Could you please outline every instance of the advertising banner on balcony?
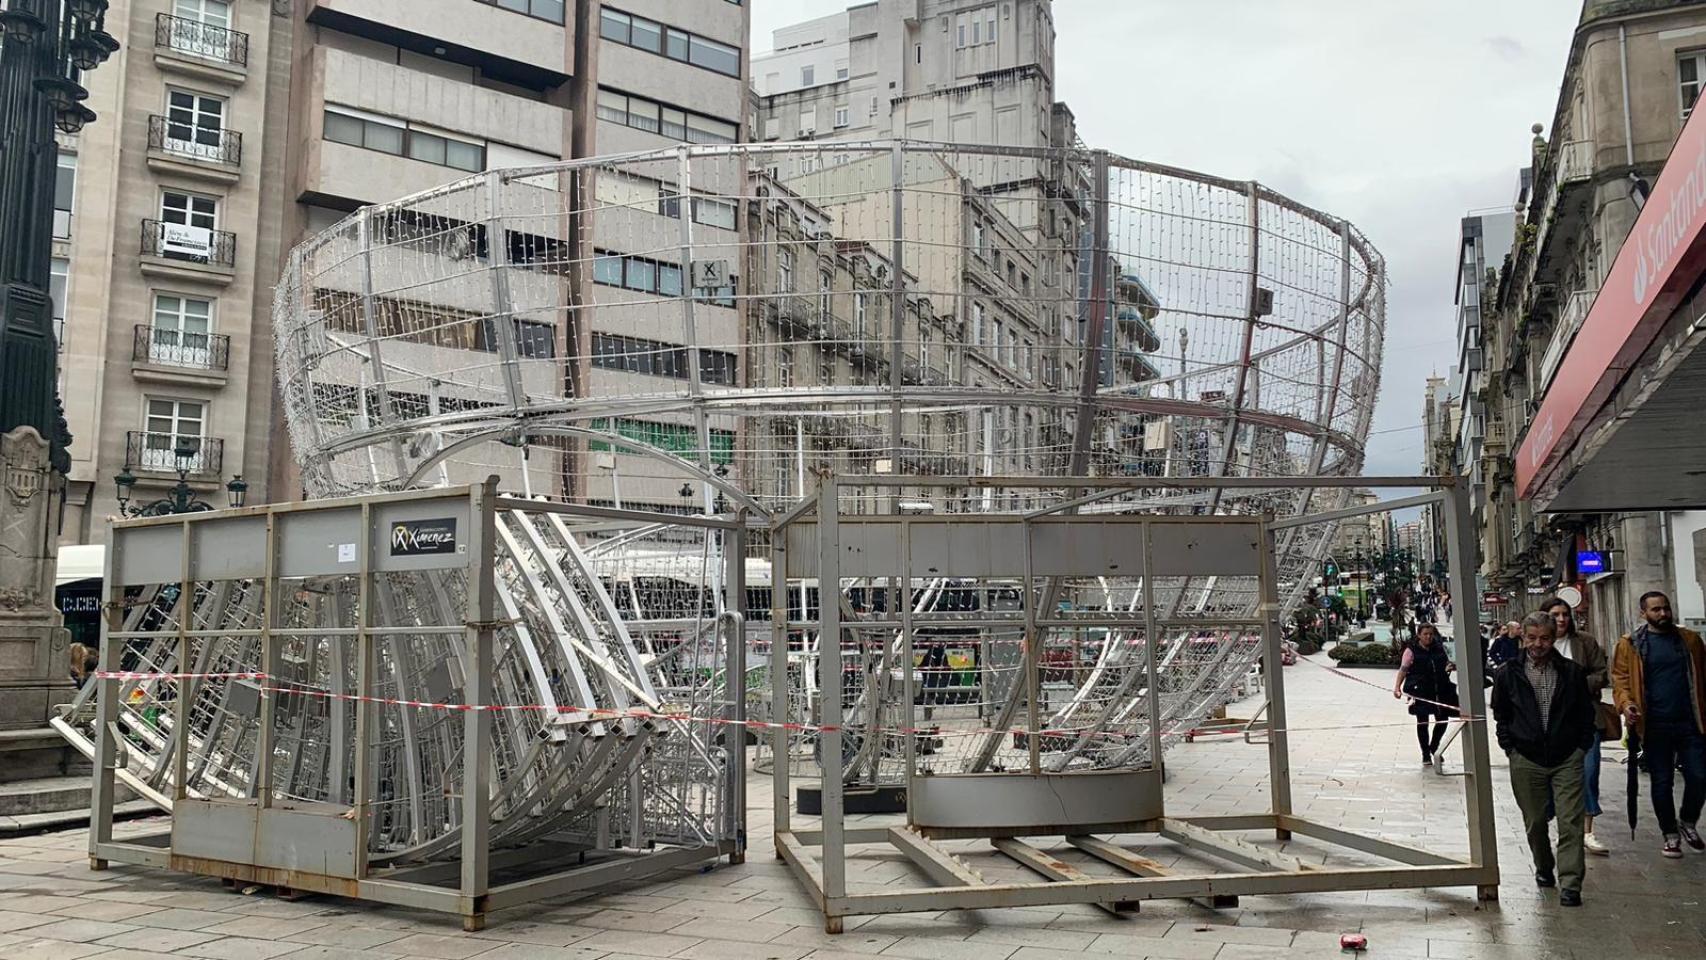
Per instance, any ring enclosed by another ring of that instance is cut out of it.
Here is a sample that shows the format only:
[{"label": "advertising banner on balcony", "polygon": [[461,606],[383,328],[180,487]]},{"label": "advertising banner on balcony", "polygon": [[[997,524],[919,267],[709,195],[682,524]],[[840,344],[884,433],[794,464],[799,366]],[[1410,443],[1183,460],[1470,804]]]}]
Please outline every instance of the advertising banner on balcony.
[{"label": "advertising banner on balcony", "polygon": [[1515,478],[1519,498],[1532,500],[1558,464],[1590,426],[1605,403],[1706,267],[1706,110],[1696,110],[1684,126],[1655,185],[1577,334],[1564,356],[1516,457]]},{"label": "advertising banner on balcony", "polygon": [[161,223],[159,227],[160,231],[160,249],[163,255],[195,259],[205,261],[211,259],[213,232],[206,228],[174,223]]}]

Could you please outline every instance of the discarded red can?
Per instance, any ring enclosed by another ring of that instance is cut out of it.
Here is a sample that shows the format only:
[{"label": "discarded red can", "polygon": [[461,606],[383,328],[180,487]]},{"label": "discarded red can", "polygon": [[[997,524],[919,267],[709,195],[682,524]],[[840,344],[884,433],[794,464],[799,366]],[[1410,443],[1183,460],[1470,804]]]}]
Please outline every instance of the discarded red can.
[{"label": "discarded red can", "polygon": [[1351,933],[1341,935],[1339,942],[1342,951],[1360,952],[1367,949],[1367,939],[1364,935]]}]

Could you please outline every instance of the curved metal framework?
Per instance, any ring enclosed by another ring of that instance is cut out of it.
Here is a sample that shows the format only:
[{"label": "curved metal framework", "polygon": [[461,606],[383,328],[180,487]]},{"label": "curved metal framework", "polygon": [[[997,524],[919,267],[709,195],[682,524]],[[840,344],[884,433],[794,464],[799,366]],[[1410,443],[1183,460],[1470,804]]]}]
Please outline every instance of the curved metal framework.
[{"label": "curved metal framework", "polygon": [[[635,645],[636,630],[678,649],[733,604],[731,568],[748,580],[743,603],[755,646],[785,644],[800,663],[761,711],[808,723],[818,716],[819,585],[770,575],[771,544],[754,535],[744,564],[730,564],[710,532],[661,518],[739,511],[763,527],[815,491],[814,475],[921,477],[920,483],[840,487],[843,514],[1084,512],[1296,516],[1341,508],[1347,488],[1194,486],[1190,478],[1357,476],[1378,386],[1386,279],[1382,258],[1353,226],[1260,186],[1093,152],[890,142],[697,146],[489,172],[353,214],[292,251],[274,306],[278,376],[296,462],[314,498],[478,483],[495,474],[504,491],[569,503],[628,522],[574,528],[518,513],[498,517],[503,637],[498,698],[563,711],[650,706],[672,654]],[[1042,610],[1152,612],[1163,630],[1129,637],[1088,624],[1039,633],[1054,689],[1047,749],[1050,770],[1152,765],[1151,728],[1180,729],[1224,701],[1258,656],[1257,630],[1212,625],[1255,621],[1255,582],[1185,576],[1169,581],[1050,579],[1030,605]],[[919,617],[958,617],[955,694],[934,702],[948,722],[993,733],[952,738],[929,761],[938,772],[990,770],[1009,752],[1021,625],[977,612],[1010,609],[1016,582],[965,584],[921,576],[901,589],[892,577],[841,580],[833,601],[858,649],[859,681],[844,686],[851,780],[891,781],[905,770],[877,727],[892,727],[895,693],[880,681],[899,652],[877,623],[906,596]],[[598,778],[540,765],[522,724],[496,770],[493,842],[521,841],[541,829],[540,804],[571,821],[603,803],[630,772],[657,769],[641,750],[608,748]],[[375,834],[374,857],[404,859],[438,855],[454,819],[434,809],[448,789],[432,763],[434,730],[398,719],[386,786],[397,810]],[[1289,528],[1276,540],[1276,580],[1286,609],[1303,598],[1332,533],[1331,525]],[[423,640],[385,667],[400,696],[439,675],[435,696],[460,697],[458,653]],[[457,602],[421,585],[382,583],[377,603],[405,621]],[[340,790],[337,753],[299,751],[301,789]],[[250,616],[241,598],[208,595],[193,608],[217,630]],[[208,741],[193,790],[239,789],[207,779],[229,751]],[[223,670],[254,669],[254,646],[208,648]],[[171,776],[168,756],[133,739],[154,786]],[[1070,479],[1115,476],[1133,480],[1108,497],[1089,496]],[[305,710],[294,736],[325,747],[324,718]],[[340,607],[329,595],[298,609],[305,630]],[[1162,696],[1133,668],[1156,642]],[[788,748],[808,759],[817,741],[808,731]],[[307,660],[319,683],[344,676]]]}]

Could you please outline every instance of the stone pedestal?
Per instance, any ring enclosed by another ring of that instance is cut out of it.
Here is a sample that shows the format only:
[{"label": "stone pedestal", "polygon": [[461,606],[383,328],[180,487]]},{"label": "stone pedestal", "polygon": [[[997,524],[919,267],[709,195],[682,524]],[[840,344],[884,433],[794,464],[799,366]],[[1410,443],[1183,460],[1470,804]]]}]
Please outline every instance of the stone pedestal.
[{"label": "stone pedestal", "polygon": [[68,673],[68,635],[54,601],[60,480],[50,467],[48,444],[33,427],[24,426],[0,436],[0,780],[42,776],[63,771],[69,761],[64,748],[37,734],[53,732],[46,726],[55,704],[70,700],[73,692]]}]

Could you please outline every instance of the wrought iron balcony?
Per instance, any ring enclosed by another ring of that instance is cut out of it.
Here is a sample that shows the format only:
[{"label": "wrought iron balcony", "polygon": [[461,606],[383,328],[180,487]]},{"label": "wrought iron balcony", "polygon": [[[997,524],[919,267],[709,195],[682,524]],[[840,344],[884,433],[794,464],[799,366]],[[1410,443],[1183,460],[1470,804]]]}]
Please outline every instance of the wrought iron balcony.
[{"label": "wrought iron balcony", "polygon": [[157,150],[194,160],[234,167],[241,165],[242,135],[238,131],[222,128],[213,128],[170,119],[163,116],[151,115],[149,119],[148,146],[151,150]]},{"label": "wrought iron balcony", "polygon": [[248,59],[249,34],[220,27],[200,21],[159,13],[156,18],[156,47],[174,52],[232,65],[246,67]]},{"label": "wrought iron balcony", "polygon": [[177,473],[179,466],[175,449],[180,440],[187,440],[192,453],[188,461],[188,475],[192,477],[218,477],[222,471],[223,443],[221,439],[202,437],[183,437],[177,434],[139,431],[131,431],[126,433],[126,463],[136,469],[165,473]]},{"label": "wrought iron balcony", "polygon": [[228,369],[229,357],[229,337],[225,335],[192,332],[143,324],[135,327],[133,346],[133,360],[139,362],[220,371]]},{"label": "wrought iron balcony", "polygon": [[236,235],[231,232],[148,219],[141,222],[140,251],[143,255],[230,268],[235,266]]}]

